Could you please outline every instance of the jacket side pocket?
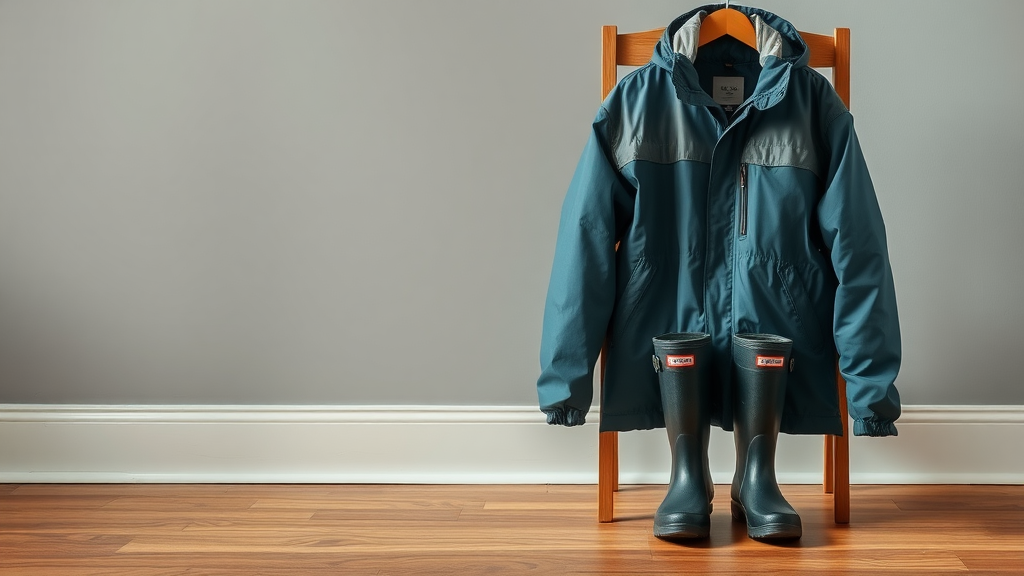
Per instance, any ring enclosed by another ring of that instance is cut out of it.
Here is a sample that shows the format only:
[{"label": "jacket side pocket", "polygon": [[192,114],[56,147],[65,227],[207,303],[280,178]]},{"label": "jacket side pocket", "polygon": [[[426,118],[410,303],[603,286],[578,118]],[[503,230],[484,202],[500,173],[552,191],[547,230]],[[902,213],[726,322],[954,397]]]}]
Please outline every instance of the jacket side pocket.
[{"label": "jacket side pocket", "polygon": [[812,304],[811,300],[799,275],[791,265],[780,263],[776,268],[794,317],[799,325],[804,338],[813,352],[820,352],[826,348],[827,334]]},{"label": "jacket side pocket", "polygon": [[645,257],[639,257],[633,268],[621,296],[616,303],[612,322],[610,328],[609,344],[613,347],[622,336],[626,335],[636,316],[644,296],[651,282],[654,272],[654,268]]}]

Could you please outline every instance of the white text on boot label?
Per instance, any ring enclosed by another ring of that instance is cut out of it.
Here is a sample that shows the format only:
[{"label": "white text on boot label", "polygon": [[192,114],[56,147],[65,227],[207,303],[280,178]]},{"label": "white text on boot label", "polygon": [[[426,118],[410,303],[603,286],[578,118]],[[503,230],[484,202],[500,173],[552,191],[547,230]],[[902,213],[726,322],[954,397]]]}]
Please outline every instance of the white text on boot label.
[{"label": "white text on boot label", "polygon": [[783,367],[785,362],[785,357],[762,356],[758,355],[756,358],[756,367]]},{"label": "white text on boot label", "polygon": [[695,365],[695,355],[666,355],[666,367],[691,367]]}]

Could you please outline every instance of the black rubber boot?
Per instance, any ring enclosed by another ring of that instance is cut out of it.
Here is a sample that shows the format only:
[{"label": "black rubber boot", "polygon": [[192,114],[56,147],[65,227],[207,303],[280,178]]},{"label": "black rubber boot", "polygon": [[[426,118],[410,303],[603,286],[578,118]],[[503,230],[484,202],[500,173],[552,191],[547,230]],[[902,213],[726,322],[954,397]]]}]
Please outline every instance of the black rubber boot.
[{"label": "black rubber boot", "polygon": [[655,349],[654,366],[659,375],[663,410],[672,458],[671,474],[667,494],[655,515],[654,535],[665,540],[705,538],[709,535],[711,506],[714,488],[708,464],[708,448],[710,433],[710,392],[709,371],[710,335],[698,333],[669,333],[653,339]]},{"label": "black rubber boot", "polygon": [[785,499],[778,486],[775,471],[775,455],[785,397],[787,376],[790,368],[792,341],[784,337],[766,334],[738,334],[733,337],[733,355],[736,371],[734,402],[734,433],[737,461],[731,492],[732,515],[734,520],[746,522],[749,537],[756,539],[794,539],[802,536],[802,525],[799,515]]}]

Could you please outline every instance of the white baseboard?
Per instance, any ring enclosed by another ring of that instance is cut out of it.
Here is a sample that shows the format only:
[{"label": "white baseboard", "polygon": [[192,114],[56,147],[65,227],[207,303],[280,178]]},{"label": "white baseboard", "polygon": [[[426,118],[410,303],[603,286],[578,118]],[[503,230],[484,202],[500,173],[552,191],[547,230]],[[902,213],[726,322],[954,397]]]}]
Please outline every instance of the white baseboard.
[{"label": "white baseboard", "polygon": [[[596,483],[597,473],[597,422],[574,428],[547,426],[536,407],[440,406],[158,406],[30,405],[0,404],[0,482],[192,482],[265,483]],[[1024,483],[1024,459],[1006,454],[1024,444],[1024,406],[905,406],[898,437],[851,439],[851,481],[855,483]],[[620,433],[620,479],[624,484],[667,482],[668,456],[664,430]],[[823,453],[821,436],[781,436],[777,459],[778,479],[784,483],[820,483]],[[729,483],[734,462],[731,434],[713,429],[710,456],[715,482]]]}]

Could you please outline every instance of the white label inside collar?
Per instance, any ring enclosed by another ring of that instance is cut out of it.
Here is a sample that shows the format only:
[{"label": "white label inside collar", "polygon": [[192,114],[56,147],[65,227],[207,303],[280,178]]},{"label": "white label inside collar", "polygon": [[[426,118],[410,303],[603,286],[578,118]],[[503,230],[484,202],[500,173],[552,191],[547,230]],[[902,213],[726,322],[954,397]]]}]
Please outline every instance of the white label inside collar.
[{"label": "white label inside collar", "polygon": [[712,86],[713,92],[712,96],[715,102],[723,106],[732,106],[742,104],[744,100],[744,77],[726,77],[714,76]]}]

